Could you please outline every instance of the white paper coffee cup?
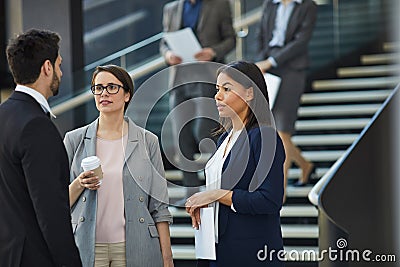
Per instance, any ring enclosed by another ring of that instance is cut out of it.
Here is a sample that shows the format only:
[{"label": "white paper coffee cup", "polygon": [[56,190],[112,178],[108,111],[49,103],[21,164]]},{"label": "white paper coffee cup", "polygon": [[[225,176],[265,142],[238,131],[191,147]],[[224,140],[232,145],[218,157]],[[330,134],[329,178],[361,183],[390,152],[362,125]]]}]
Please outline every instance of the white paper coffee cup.
[{"label": "white paper coffee cup", "polygon": [[96,156],[89,156],[91,157],[87,157],[82,160],[81,165],[84,171],[93,171],[94,173],[93,177],[94,176],[98,176],[99,178],[99,184],[103,183],[102,182],[103,176],[102,168],[101,167],[101,163],[100,159]]}]

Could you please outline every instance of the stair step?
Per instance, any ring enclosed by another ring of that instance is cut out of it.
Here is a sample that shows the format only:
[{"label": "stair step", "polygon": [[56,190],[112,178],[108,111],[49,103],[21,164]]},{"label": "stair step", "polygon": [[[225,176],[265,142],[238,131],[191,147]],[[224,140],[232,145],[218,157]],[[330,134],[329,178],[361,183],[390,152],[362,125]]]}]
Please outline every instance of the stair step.
[{"label": "stair step", "polygon": [[375,77],[371,78],[358,78],[342,79],[320,80],[314,81],[312,85],[313,89],[318,91],[329,90],[338,90],[359,89],[363,89],[361,90],[370,89],[382,88],[389,89],[393,88],[400,82],[400,78],[396,77]]},{"label": "stair step", "polygon": [[[178,181],[182,180],[183,176],[183,175],[182,171],[178,170],[166,170],[165,173],[165,178],[170,181]],[[299,178],[300,176],[300,169],[296,168],[290,168],[288,174],[288,178],[290,179]],[[317,168],[316,172],[318,177],[322,177],[328,170],[328,168]],[[198,172],[198,176],[200,180],[205,180],[204,171],[202,170]]]},{"label": "stair step", "polygon": [[[287,196],[288,198],[293,197],[308,197],[308,194],[312,188],[312,185],[309,185],[301,187],[294,187],[290,185],[288,185],[287,190]],[[178,186],[180,187],[168,187],[168,194],[170,199],[180,199],[186,197],[186,188],[182,187]]]},{"label": "stair step", "polygon": [[366,91],[359,91],[337,92],[311,93],[307,93],[303,95],[301,99],[303,104],[312,104],[335,103],[357,102],[374,101],[383,101],[390,95],[393,90],[368,90]]},{"label": "stair step", "polygon": [[302,198],[307,198],[309,193],[311,190],[313,186],[311,185],[309,185],[301,187],[294,187],[290,185],[288,185],[286,189],[286,192],[287,198],[295,198],[293,197]]},{"label": "stair step", "polygon": [[311,131],[330,130],[334,130],[357,129],[362,129],[370,122],[371,118],[355,118],[351,119],[332,119],[310,120],[297,120],[295,126],[297,131]]},{"label": "stair step", "polygon": [[[297,179],[299,178],[301,174],[301,170],[298,168],[290,168],[288,172],[288,179]],[[323,168],[321,167],[316,169],[316,173],[318,177],[322,177],[329,169],[330,168]]]},{"label": "stair step", "polygon": [[339,68],[337,71],[337,75],[340,77],[352,77],[359,76],[357,77],[372,76],[377,76],[382,75],[380,76],[392,75],[398,73],[400,69],[400,65],[396,65],[392,64],[394,65],[383,65],[369,66],[353,67],[349,67]]},{"label": "stair step", "polygon": [[[336,151],[330,150],[332,151],[310,151],[302,152],[303,156],[307,159],[314,162],[315,161],[333,161],[337,160],[344,151]],[[208,161],[209,155],[206,156],[204,152],[204,156],[202,159],[200,158],[197,159],[199,163],[203,163],[204,164]],[[196,154],[195,157],[196,159]]]},{"label": "stair step", "polygon": [[[314,206],[310,205],[285,205],[284,207],[283,205],[281,212],[280,211],[281,217],[317,217],[318,215],[318,211]],[[178,208],[171,206],[169,209],[171,213],[174,218],[189,218],[189,216],[187,212],[182,208]]]},{"label": "stair step", "polygon": [[394,52],[400,50],[400,43],[398,42],[387,42],[383,44],[383,50],[386,52]]},{"label": "stair step", "polygon": [[335,161],[340,158],[340,156],[346,151],[340,150],[330,150],[328,151],[303,151],[302,154],[307,160],[314,162],[324,162]]},{"label": "stair step", "polygon": [[281,211],[280,213],[281,217],[318,217],[318,212],[317,208],[311,205],[286,205],[284,206],[283,206]]},{"label": "stair step", "polygon": [[382,64],[388,64],[393,63],[399,60],[400,56],[400,54],[398,53],[384,53],[382,54],[377,54],[365,55],[361,56],[361,63],[365,65]]},{"label": "stair step", "polygon": [[381,104],[354,104],[350,105],[334,105],[318,106],[314,106],[300,107],[298,111],[299,117],[307,117],[314,116],[318,117],[325,116],[341,116],[346,115],[350,116],[359,115],[373,115],[381,106]]},{"label": "stair step", "polygon": [[319,146],[330,145],[349,145],[353,143],[357,138],[360,135],[356,134],[326,134],[324,135],[300,135],[294,136],[293,135],[292,140],[296,145],[301,146],[308,146],[315,145]]},{"label": "stair step", "polygon": [[[286,261],[315,261],[319,253],[319,248],[312,246],[306,247],[284,246],[284,249],[286,253]],[[194,245],[172,245],[172,251],[174,260],[195,260],[195,249]],[[316,257],[314,258],[307,258],[311,254]],[[299,259],[296,255],[300,255]],[[303,255],[306,257],[301,257]]]},{"label": "stair step", "polygon": [[194,245],[174,245],[174,243],[171,247],[174,261],[175,260],[193,260],[196,258],[195,253],[195,249]]},{"label": "stair step", "polygon": [[[283,238],[318,238],[318,231],[319,233],[318,225],[281,225],[282,235]],[[171,225],[170,228],[171,238],[194,238],[194,229],[189,225]]]}]

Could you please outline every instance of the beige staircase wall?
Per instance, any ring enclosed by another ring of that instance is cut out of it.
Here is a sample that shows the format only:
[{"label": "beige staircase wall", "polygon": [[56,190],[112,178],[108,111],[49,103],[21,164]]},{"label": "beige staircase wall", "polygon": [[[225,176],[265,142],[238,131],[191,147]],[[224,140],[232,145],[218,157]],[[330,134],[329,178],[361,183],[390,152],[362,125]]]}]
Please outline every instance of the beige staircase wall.
[{"label": "beige staircase wall", "polygon": [[8,98],[11,94],[13,90],[11,89],[1,89],[0,92],[0,103],[1,103],[8,99]]}]

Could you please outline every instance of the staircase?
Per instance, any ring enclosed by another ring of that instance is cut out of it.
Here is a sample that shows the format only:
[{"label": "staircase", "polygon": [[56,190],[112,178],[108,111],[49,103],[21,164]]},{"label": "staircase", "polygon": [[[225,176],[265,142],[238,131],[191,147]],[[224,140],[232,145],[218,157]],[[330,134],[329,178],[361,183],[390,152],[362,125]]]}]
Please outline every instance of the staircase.
[{"label": "staircase", "polygon": [[[292,139],[301,149],[305,157],[316,164],[318,177],[323,176],[332,165],[357,138],[361,131],[394,88],[400,81],[398,76],[399,66],[397,61],[400,57],[396,51],[400,45],[396,43],[385,43],[379,54],[372,54],[361,56],[360,61],[360,66],[337,68],[337,75],[334,79],[313,81],[312,86],[313,92],[302,95],[302,104],[299,110],[299,118],[296,124],[296,132]],[[287,191],[287,202],[281,211],[281,220],[285,251],[290,252],[297,251],[300,257],[303,250],[318,252],[318,210],[308,202],[308,193],[316,181],[311,181],[310,185],[299,188],[288,186]],[[172,248],[176,266],[195,266],[194,241],[194,231],[191,227],[190,219],[183,209],[172,207],[170,209],[174,217],[174,223],[171,227]],[[318,266],[316,259],[299,257],[299,259],[288,259],[286,266]],[[166,173],[167,179],[178,183],[182,176],[180,172],[175,170],[168,170]],[[169,188],[170,199],[176,199],[185,196],[181,189]],[[298,179],[301,170],[293,166],[289,172],[289,179]]]}]

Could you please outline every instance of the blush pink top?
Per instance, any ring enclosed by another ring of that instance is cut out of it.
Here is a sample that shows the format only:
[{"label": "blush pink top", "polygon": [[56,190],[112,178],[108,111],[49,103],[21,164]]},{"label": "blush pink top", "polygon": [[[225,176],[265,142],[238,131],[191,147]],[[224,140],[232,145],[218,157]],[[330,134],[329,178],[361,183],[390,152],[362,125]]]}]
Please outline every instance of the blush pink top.
[{"label": "blush pink top", "polygon": [[95,240],[96,243],[116,243],[125,241],[125,224],[124,207],[123,184],[122,175],[124,162],[124,158],[128,135],[126,134],[124,137],[116,140],[107,140],[97,137],[96,149],[97,155],[100,159],[103,172],[103,180],[101,185],[97,192],[97,212]]}]

